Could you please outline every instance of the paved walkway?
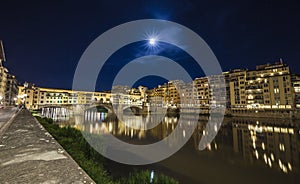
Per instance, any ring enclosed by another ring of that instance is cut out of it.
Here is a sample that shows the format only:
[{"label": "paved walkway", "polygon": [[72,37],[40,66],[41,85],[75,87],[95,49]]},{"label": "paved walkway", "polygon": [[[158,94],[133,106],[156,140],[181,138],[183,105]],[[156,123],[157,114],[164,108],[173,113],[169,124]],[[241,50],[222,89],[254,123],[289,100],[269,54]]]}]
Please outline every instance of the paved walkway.
[{"label": "paved walkway", "polygon": [[7,107],[4,109],[0,109],[0,134],[2,130],[3,132],[6,126],[6,124],[15,113],[16,112],[18,108],[14,107]]},{"label": "paved walkway", "polygon": [[21,110],[16,116],[10,125],[2,134],[0,138],[0,183],[57,183],[94,183],[92,180],[63,149],[41,125],[31,116],[30,112],[26,110]]}]

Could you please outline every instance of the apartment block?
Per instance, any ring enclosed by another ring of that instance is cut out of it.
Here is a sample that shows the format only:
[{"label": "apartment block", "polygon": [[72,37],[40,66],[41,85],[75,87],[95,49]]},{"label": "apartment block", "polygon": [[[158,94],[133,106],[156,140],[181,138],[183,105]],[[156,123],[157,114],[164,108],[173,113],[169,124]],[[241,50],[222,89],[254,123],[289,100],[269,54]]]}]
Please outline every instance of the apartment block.
[{"label": "apartment block", "polygon": [[0,63],[0,104],[4,104],[5,100],[6,85],[7,79],[7,75],[8,71],[5,67],[1,66],[1,60]]},{"label": "apartment block", "polygon": [[209,89],[209,82],[208,77],[204,77],[200,78],[196,78],[193,82],[194,90],[194,98],[195,96],[197,100],[200,107],[203,108],[209,108],[210,101],[210,97],[211,95]]},{"label": "apartment block", "polygon": [[294,106],[293,87],[291,75],[289,66],[286,64],[281,63],[283,62],[279,62],[274,64],[269,64],[257,66],[255,71],[249,71],[247,77],[247,108],[254,108],[275,109],[290,109]]},{"label": "apartment block", "polygon": [[230,91],[230,99],[226,99],[230,101],[230,108],[233,109],[242,109],[246,108],[246,80],[247,70],[243,69],[235,69],[237,70],[230,71],[228,74],[228,79]]},{"label": "apartment block", "polygon": [[294,105],[293,87],[291,75],[289,66],[280,62],[273,64],[258,65],[255,70],[240,70],[240,69],[231,71],[227,73],[230,91],[230,108],[235,110],[254,109],[291,109]]},{"label": "apartment block", "polygon": [[184,83],[183,81],[179,80],[173,80],[162,85],[158,85],[158,87],[148,90],[147,89],[147,93],[148,101],[151,103],[161,104],[169,106],[189,105],[190,106],[195,103],[191,101],[194,94],[193,85],[192,83]]},{"label": "apartment block", "polygon": [[16,103],[17,98],[18,94],[18,86],[16,77],[14,75],[8,74],[7,77],[6,85],[5,96],[5,104],[11,106],[15,105]]},{"label": "apartment block", "polygon": [[3,45],[2,41],[0,39],[0,105],[3,104],[4,98],[5,98],[6,82],[8,70],[4,67],[3,68],[2,62],[5,61],[5,56],[4,52]]},{"label": "apartment block", "polygon": [[180,103],[180,96],[179,92],[180,93],[177,88],[182,84],[181,81],[177,80],[173,80],[175,81],[169,81],[167,84],[167,98],[168,104],[173,105],[181,104]]},{"label": "apartment block", "polygon": [[164,85],[158,85],[158,87],[151,89],[149,89],[146,91],[147,101],[150,105],[151,106],[165,106],[167,103],[167,84],[162,84]]},{"label": "apartment block", "polygon": [[11,106],[15,105],[16,99],[17,101],[18,90],[16,77],[13,75],[9,74],[8,69],[3,66],[3,62],[6,61],[3,45],[2,41],[0,39],[0,104],[3,105],[8,106],[6,105]]},{"label": "apartment block", "polygon": [[300,76],[298,75],[292,75],[292,81],[293,85],[294,97],[295,108],[300,108]]}]

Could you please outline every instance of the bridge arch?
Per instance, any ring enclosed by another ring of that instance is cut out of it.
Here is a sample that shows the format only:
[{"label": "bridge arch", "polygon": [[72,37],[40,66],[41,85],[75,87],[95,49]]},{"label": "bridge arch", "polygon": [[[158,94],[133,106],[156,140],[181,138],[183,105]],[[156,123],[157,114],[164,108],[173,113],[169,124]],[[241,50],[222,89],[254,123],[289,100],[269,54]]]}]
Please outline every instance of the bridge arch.
[{"label": "bridge arch", "polygon": [[127,105],[122,108],[123,111],[130,108],[137,108],[142,110],[143,108],[140,106],[134,105],[130,106],[132,105]]},{"label": "bridge arch", "polygon": [[133,106],[128,105],[123,107],[122,108],[123,113],[124,112],[129,111],[133,113],[133,114],[137,114],[136,115],[141,113],[143,109],[141,106],[137,106],[133,105]]},{"label": "bridge arch", "polygon": [[98,110],[100,108],[107,110],[108,113],[110,113],[114,110],[113,109],[111,104],[99,103],[97,104],[91,105],[86,107],[85,110],[86,111],[91,110],[96,108]]}]

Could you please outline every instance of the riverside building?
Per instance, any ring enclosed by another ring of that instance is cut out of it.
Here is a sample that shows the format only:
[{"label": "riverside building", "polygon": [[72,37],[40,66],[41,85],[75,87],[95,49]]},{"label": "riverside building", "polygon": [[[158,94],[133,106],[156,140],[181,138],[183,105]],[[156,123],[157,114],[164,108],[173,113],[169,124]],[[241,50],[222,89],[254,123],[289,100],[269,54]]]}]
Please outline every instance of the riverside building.
[{"label": "riverside building", "polygon": [[[53,106],[61,106],[82,105],[86,105],[98,103],[113,103],[114,99],[116,99],[115,95],[108,92],[96,92],[78,91],[61,89],[45,88],[37,87],[31,84],[25,83],[24,86],[19,86],[17,104],[24,104],[27,109],[39,109],[44,107]],[[143,101],[140,95],[122,94],[122,102],[120,103],[127,104],[142,104]],[[120,94],[115,94],[118,95]]]},{"label": "riverside building", "polygon": [[[258,65],[255,70],[241,69],[232,70],[219,75],[197,78],[190,84],[186,84],[182,81],[177,80],[171,81],[152,89],[148,89],[142,86],[136,89],[124,86],[116,86],[115,88],[122,92],[122,101],[118,100],[119,96],[115,96],[109,92],[91,92],[77,91],[58,89],[43,88],[25,85],[19,87],[18,104],[23,103],[28,109],[37,109],[49,105],[66,105],[99,103],[110,103],[119,102],[127,104],[137,104],[141,105],[146,103],[159,104],[165,107],[169,106],[176,107],[191,106],[208,110],[213,107],[222,107],[226,106],[227,110],[234,111],[243,111],[272,110],[289,111],[300,107],[300,77],[291,73],[290,67],[281,61],[273,64]],[[180,86],[180,89],[184,89],[184,85],[193,85],[189,88],[193,91],[178,91],[176,86]]]},{"label": "riverside building", "polygon": [[294,90],[292,81],[292,77],[289,66],[281,62],[276,62],[278,63],[272,64],[258,65],[255,70],[234,70],[227,73],[230,91],[230,99],[226,99],[230,101],[230,108],[233,110],[260,109],[292,109],[294,106]]},{"label": "riverside building", "polygon": [[6,86],[5,97],[5,104],[9,106],[12,106],[16,104],[16,102],[18,94],[18,85],[17,80],[15,76],[10,74],[7,74]]},{"label": "riverside building", "polygon": [[2,41],[0,39],[0,105],[8,106],[12,106],[16,104],[16,103],[18,92],[17,80],[16,77],[8,72],[8,69],[3,66],[3,62],[6,61],[3,45]]}]

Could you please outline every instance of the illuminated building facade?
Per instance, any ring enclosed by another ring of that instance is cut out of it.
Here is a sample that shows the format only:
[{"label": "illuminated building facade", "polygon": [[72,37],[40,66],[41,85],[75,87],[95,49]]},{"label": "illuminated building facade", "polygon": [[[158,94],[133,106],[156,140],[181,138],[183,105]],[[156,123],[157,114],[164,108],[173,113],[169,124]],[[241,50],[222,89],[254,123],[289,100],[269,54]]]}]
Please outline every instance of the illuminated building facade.
[{"label": "illuminated building facade", "polygon": [[[190,97],[196,97],[198,106],[203,109],[208,109],[220,105],[225,105],[228,109],[235,110],[247,110],[251,109],[256,110],[260,109],[285,110],[291,110],[295,107],[300,107],[300,80],[296,81],[290,71],[289,66],[281,61],[273,64],[258,65],[255,70],[237,69],[225,72],[221,75],[217,75],[205,77],[197,78],[193,81],[193,95]],[[153,99],[156,97],[162,97],[166,103],[172,105],[185,104],[185,102],[189,97],[185,96],[184,99],[178,92],[174,84],[173,83],[177,81],[169,81],[168,83],[148,91],[148,96]],[[212,98],[227,97],[220,99],[214,99]],[[175,85],[182,85],[178,81]],[[221,92],[215,89],[221,89]],[[296,89],[298,93],[294,93]],[[218,85],[223,85],[219,87]],[[217,91],[212,91],[214,89]]]},{"label": "illuminated building facade", "polygon": [[32,85],[26,85],[22,86],[19,86],[19,93],[18,104],[24,104],[26,108],[31,109],[38,109],[44,106],[51,105],[64,105],[83,104],[90,103],[96,99],[100,98],[101,99],[106,101],[106,98],[100,94],[94,97],[92,92],[87,92],[73,91],[69,90],[57,89],[42,88],[36,87]]},{"label": "illuminated building facade", "polygon": [[6,68],[1,65],[1,60],[0,62],[0,104],[3,104],[4,103],[6,88],[7,75],[8,71]]},{"label": "illuminated building facade", "polygon": [[165,104],[167,101],[167,85],[165,84],[163,85],[158,85],[158,87],[152,89],[148,89],[146,93],[147,93],[148,100],[150,103],[161,104]]},{"label": "illuminated building facade", "polygon": [[230,101],[230,108],[235,109],[241,109],[246,108],[246,77],[247,71],[245,70],[233,70],[228,73],[230,93],[230,99],[226,99]]},{"label": "illuminated building facade", "polygon": [[45,88],[36,87],[32,85],[25,83],[24,86],[19,86],[19,92],[17,102],[17,104],[24,104],[26,108],[31,109],[39,109],[43,107],[52,106],[59,106],[78,105],[82,105],[100,103],[117,103],[117,98],[119,103],[126,104],[137,104],[142,105],[143,101],[140,95],[123,94],[120,96],[116,96],[119,94],[112,94],[109,92],[93,92],[79,91],[59,89]]},{"label": "illuminated building facade", "polygon": [[292,78],[293,82],[294,94],[294,98],[295,106],[296,108],[300,108],[300,76],[296,75],[293,75]]},{"label": "illuminated building facade", "polygon": [[292,109],[294,106],[294,90],[292,80],[292,76],[290,72],[290,68],[286,64],[280,63],[261,65],[257,66],[255,70],[234,70],[227,73],[229,79],[230,95],[230,105],[231,109],[236,109],[240,110],[247,109]]},{"label": "illuminated building facade", "polygon": [[4,67],[2,62],[5,61],[6,61],[4,52],[3,45],[2,41],[0,39],[0,104],[2,105],[11,106],[15,105],[17,99],[18,91],[17,81],[15,76],[10,74],[9,73],[7,69],[7,68]]},{"label": "illuminated building facade", "polygon": [[[178,80],[170,81],[153,89],[148,89],[145,87],[141,86],[136,89],[128,86],[113,86],[113,91],[122,94],[122,102],[127,104],[134,103],[140,104],[149,103],[162,104],[162,106],[172,106],[176,107],[191,106],[209,110],[213,107],[225,106],[230,110],[236,111],[253,110],[292,110],[295,108],[300,108],[300,77],[291,74],[289,66],[281,61],[276,63],[257,66],[255,70],[237,69],[222,73],[224,74],[197,78],[190,84],[186,84],[182,81]],[[105,93],[97,92],[88,92],[32,87],[30,88],[22,87],[19,91],[19,96],[18,103],[22,103],[22,98],[27,108],[31,108],[36,109],[43,105],[60,105],[87,104],[97,102],[106,103],[117,102],[119,97],[111,94],[110,92]],[[177,85],[181,91],[176,88]],[[192,100],[196,99],[196,103]]]},{"label": "illuminated building facade", "polygon": [[4,103],[6,87],[6,83],[8,70],[4,67],[3,68],[2,62],[5,61],[5,56],[2,42],[0,39],[0,105]]},{"label": "illuminated building facade", "polygon": [[210,100],[210,95],[209,88],[208,77],[203,77],[201,78],[197,78],[193,81],[194,91],[194,96],[196,96],[200,107],[205,109],[206,107],[207,109],[209,108]]},{"label": "illuminated building facade", "polygon": [[182,83],[182,82],[178,80],[173,80],[175,81],[169,81],[167,84],[167,100],[168,104],[173,105],[181,104],[180,103],[180,95],[177,89],[177,85],[179,87]]},{"label": "illuminated building facade", "polygon": [[14,75],[8,74],[7,77],[6,85],[5,98],[5,104],[11,106],[15,105],[16,103],[17,98],[18,94],[18,86],[16,77]]},{"label": "illuminated building facade", "polygon": [[291,76],[290,69],[287,64],[279,63],[263,65],[257,66],[256,71],[251,71],[252,75],[249,75],[247,92],[248,96],[248,108],[250,108],[253,103],[255,107],[269,109],[291,109],[294,105],[293,90],[293,86]]},{"label": "illuminated building facade", "polygon": [[173,80],[175,81],[169,81],[169,82],[162,85],[157,85],[159,86],[153,89],[147,90],[147,95],[150,102],[155,103],[169,105],[176,105],[180,103],[180,96],[176,86],[179,85],[179,86],[183,84],[183,82],[178,80]]}]

